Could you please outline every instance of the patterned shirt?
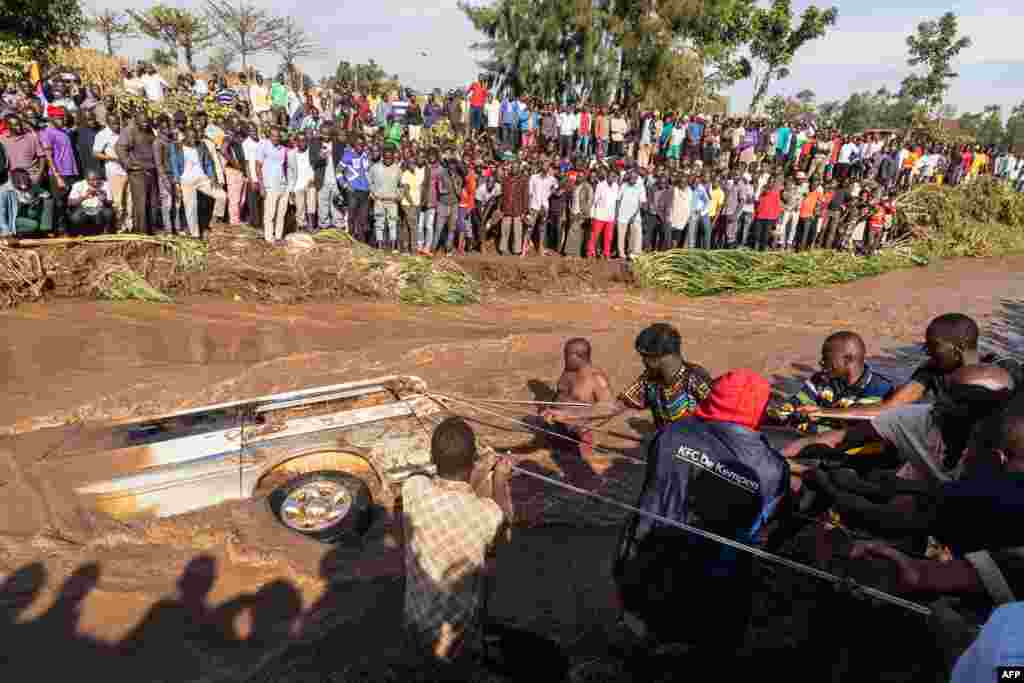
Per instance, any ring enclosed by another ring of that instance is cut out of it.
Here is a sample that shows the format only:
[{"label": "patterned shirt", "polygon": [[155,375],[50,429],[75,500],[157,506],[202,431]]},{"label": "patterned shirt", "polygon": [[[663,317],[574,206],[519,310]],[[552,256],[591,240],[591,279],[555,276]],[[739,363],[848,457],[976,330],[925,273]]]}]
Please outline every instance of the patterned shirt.
[{"label": "patterned shirt", "polygon": [[699,403],[710,394],[711,377],[705,369],[698,365],[683,362],[679,370],[668,384],[662,384],[651,379],[646,370],[635,383],[619,396],[619,400],[628,406],[637,410],[650,409],[654,417],[655,425],[659,429],[665,425],[694,414]]},{"label": "patterned shirt", "polygon": [[865,366],[864,372],[856,382],[850,384],[831,378],[826,372],[818,372],[806,380],[799,391],[780,405],[769,407],[769,416],[807,433],[819,433],[831,430],[837,426],[834,421],[824,420],[815,422],[795,411],[801,406],[816,406],[823,409],[846,408],[855,405],[868,405],[880,403],[891,394],[894,388],[890,380]]},{"label": "patterned shirt", "polygon": [[471,645],[479,635],[478,614],[481,602],[485,556],[495,542],[504,518],[501,509],[493,500],[478,497],[468,483],[413,476],[402,485],[402,501],[406,541],[405,554],[406,581],[404,614],[406,627],[414,639],[440,657],[455,657],[463,644]]}]

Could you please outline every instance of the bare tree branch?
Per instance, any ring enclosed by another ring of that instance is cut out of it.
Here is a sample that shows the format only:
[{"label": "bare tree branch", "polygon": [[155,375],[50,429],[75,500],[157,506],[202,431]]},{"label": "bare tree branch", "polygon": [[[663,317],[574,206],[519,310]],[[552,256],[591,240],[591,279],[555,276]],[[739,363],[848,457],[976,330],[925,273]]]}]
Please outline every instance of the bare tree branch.
[{"label": "bare tree branch", "polygon": [[138,34],[127,16],[124,12],[107,9],[91,15],[87,18],[89,29],[99,34],[103,39],[107,49],[108,55],[113,57],[116,49],[120,47],[123,38],[131,37]]},{"label": "bare tree branch", "polygon": [[247,67],[249,55],[273,52],[283,33],[285,20],[255,6],[250,0],[237,0],[237,4],[231,0],[206,0],[206,10],[208,19],[214,30],[242,59],[243,71]]}]

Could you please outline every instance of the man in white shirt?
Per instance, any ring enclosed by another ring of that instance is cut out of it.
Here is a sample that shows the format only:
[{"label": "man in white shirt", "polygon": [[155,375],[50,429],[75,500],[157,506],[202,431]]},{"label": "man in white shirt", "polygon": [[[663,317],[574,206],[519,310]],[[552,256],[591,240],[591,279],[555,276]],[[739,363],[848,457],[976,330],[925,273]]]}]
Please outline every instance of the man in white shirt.
[{"label": "man in white shirt", "polygon": [[[619,192],[617,212],[618,232],[617,245],[620,258],[632,258],[642,253],[642,208],[647,204],[647,197],[644,185],[637,177],[635,172],[631,170],[627,173]],[[627,234],[629,238],[627,250]]]},{"label": "man in white shirt", "polygon": [[592,227],[591,235],[587,249],[587,255],[591,258],[596,257],[596,244],[599,237],[603,238],[603,254],[606,259],[611,257],[611,243],[616,210],[618,202],[618,189],[613,180],[609,181],[603,169],[596,173],[598,182],[595,188],[591,211]]},{"label": "man in white shirt", "polygon": [[96,135],[93,147],[93,154],[97,159],[105,162],[104,170],[112,200],[114,213],[120,227],[121,231],[130,231],[132,226],[131,211],[131,197],[128,191],[128,177],[126,172],[117,157],[115,150],[120,131],[120,120],[115,113],[107,116],[107,126]]},{"label": "man in white shirt", "polygon": [[538,249],[542,255],[549,255],[545,245],[546,232],[545,228],[551,195],[557,187],[558,181],[554,176],[556,172],[556,167],[552,166],[531,176],[529,182],[529,202],[528,221],[522,245],[521,257],[525,257],[530,247],[532,237],[535,231],[538,231]]},{"label": "man in white shirt", "polygon": [[310,159],[308,146],[310,142],[306,133],[299,133],[296,142],[297,147],[294,153],[296,179],[293,191],[296,224],[297,230],[306,231],[308,226],[315,226],[315,213],[317,206],[317,192],[315,182],[315,175]]},{"label": "man in white shirt", "polygon": [[168,86],[167,82],[159,75],[153,67],[149,67],[148,72],[142,76],[141,81],[143,89],[148,100],[155,102],[159,102],[163,100],[165,90]]},{"label": "man in white shirt", "polygon": [[113,224],[114,213],[112,206],[112,197],[108,183],[103,180],[96,171],[91,169],[86,172],[85,179],[74,183],[68,197],[68,207],[70,211],[68,219],[72,232],[79,233],[85,230],[105,230]]},{"label": "man in white shirt", "polygon": [[258,135],[258,127],[254,124],[248,124],[246,137],[242,144],[243,153],[247,167],[247,176],[249,180],[246,190],[245,204],[247,208],[249,225],[258,229],[263,229],[262,214],[262,197],[257,179],[256,164],[260,157],[260,141]]},{"label": "man in white shirt", "polygon": [[579,126],[579,113],[566,109],[559,114],[560,155],[562,157],[568,157],[573,147],[573,138]]}]

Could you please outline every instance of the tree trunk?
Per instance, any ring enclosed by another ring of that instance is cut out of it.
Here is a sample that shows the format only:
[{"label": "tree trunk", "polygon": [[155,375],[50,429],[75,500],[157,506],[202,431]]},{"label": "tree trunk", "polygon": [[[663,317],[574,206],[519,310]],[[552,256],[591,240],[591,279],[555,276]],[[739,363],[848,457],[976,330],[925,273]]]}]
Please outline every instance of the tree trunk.
[{"label": "tree trunk", "polygon": [[190,72],[194,72],[195,71],[193,59],[194,58],[192,45],[186,44],[184,48],[186,64]]},{"label": "tree trunk", "polygon": [[750,107],[750,114],[759,114],[758,109],[760,102],[766,93],[770,80],[770,71],[768,71],[760,78],[755,78],[755,88]]},{"label": "tree trunk", "polygon": [[105,38],[109,57],[114,57],[113,42],[111,33],[106,33]]}]

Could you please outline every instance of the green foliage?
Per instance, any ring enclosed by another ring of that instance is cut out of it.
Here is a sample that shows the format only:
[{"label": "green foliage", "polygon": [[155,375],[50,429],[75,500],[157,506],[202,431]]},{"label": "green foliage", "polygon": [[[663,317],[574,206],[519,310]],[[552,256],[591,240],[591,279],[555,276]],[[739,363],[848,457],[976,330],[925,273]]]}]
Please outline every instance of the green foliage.
[{"label": "green foliage", "polygon": [[150,53],[148,61],[158,68],[169,67],[174,67],[177,63],[177,57],[176,52],[172,49],[154,48]]},{"label": "green foliage", "polygon": [[904,79],[901,85],[901,94],[906,96],[922,104],[931,112],[938,111],[951,81],[959,75],[951,67],[952,60],[964,49],[972,44],[971,38],[964,36],[958,36],[958,23],[956,15],[952,12],[947,12],[937,20],[924,21],[918,25],[916,34],[909,36],[907,40],[909,54],[908,65],[912,67],[924,66],[928,69],[924,75],[914,74]]},{"label": "green foliage", "polygon": [[896,96],[884,87],[873,93],[867,92],[853,93],[843,102],[826,103],[819,108],[819,116],[827,120],[845,134],[856,134],[872,128],[891,129],[903,128],[911,125],[914,112],[914,101],[905,96]]},{"label": "green foliage", "polygon": [[752,34],[749,50],[754,59],[763,65],[755,81],[754,93],[750,109],[755,114],[772,81],[787,78],[790,73],[789,67],[796,53],[806,44],[822,37],[830,26],[834,26],[838,17],[838,10],[834,7],[823,10],[813,5],[806,8],[800,17],[800,23],[794,27],[791,0],[774,0],[769,7],[755,9],[751,16]]},{"label": "green foliage", "polygon": [[343,60],[339,62],[334,75],[334,84],[348,89],[355,88],[365,91],[386,79],[386,72],[372,57],[368,63],[354,64]]},{"label": "green foliage", "polygon": [[959,119],[961,128],[972,134],[978,143],[985,146],[993,146],[1001,144],[1006,140],[1006,132],[1003,126],[1001,109],[1000,105],[988,105],[980,113],[964,113]]},{"label": "green foliage", "polygon": [[[56,49],[79,47],[88,28],[87,20],[79,0],[3,0],[0,4],[0,51],[20,50],[41,63],[45,69],[52,59]],[[0,55],[0,59],[6,60],[7,55]]]}]

